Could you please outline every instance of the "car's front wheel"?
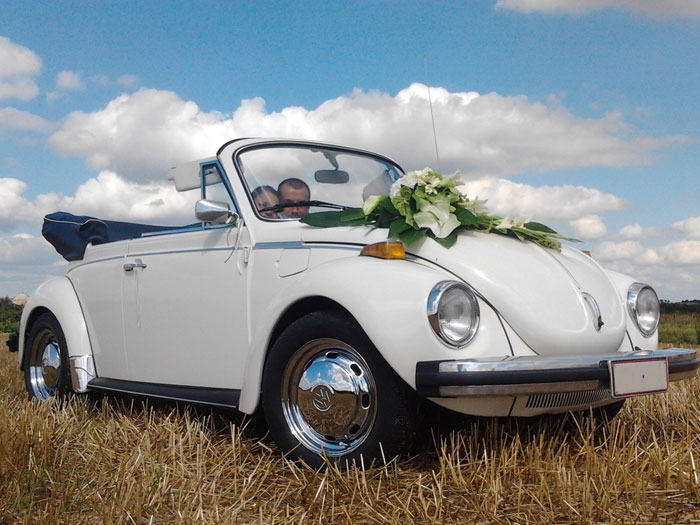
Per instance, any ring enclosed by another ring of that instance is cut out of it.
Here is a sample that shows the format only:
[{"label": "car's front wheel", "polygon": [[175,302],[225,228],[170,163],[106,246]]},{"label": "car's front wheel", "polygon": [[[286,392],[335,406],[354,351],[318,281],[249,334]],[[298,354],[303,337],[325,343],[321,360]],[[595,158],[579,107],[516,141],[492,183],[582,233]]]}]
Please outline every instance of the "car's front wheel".
[{"label": "car's front wheel", "polygon": [[56,397],[63,397],[71,391],[68,363],[68,350],[63,331],[58,321],[53,314],[46,312],[37,319],[32,326],[28,336],[23,358],[25,385],[31,399],[45,400]]},{"label": "car's front wheel", "polygon": [[273,438],[289,457],[302,460],[314,467],[321,465],[325,456],[332,461],[354,462],[368,466],[374,460],[389,460],[402,453],[411,442],[415,427],[415,393],[387,364],[354,320],[338,312],[315,312],[301,318],[290,325],[275,342],[267,359],[263,380],[263,409]]}]

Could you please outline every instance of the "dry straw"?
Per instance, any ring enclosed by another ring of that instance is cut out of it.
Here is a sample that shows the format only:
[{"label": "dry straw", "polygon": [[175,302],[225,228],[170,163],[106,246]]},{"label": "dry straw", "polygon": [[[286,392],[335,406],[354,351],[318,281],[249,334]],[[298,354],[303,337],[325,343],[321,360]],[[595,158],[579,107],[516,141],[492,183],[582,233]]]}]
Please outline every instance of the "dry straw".
[{"label": "dry straw", "polygon": [[364,471],[333,466],[317,472],[284,459],[256,422],[164,406],[152,407],[77,398],[63,404],[49,403],[41,405],[27,401],[13,355],[3,352],[0,356],[0,523],[59,524],[138,523],[685,523],[700,519],[700,414],[698,399],[700,379],[673,386],[666,395],[630,400],[617,419],[605,427],[584,414],[533,420],[474,420],[457,432],[424,430],[425,442],[413,457]]}]

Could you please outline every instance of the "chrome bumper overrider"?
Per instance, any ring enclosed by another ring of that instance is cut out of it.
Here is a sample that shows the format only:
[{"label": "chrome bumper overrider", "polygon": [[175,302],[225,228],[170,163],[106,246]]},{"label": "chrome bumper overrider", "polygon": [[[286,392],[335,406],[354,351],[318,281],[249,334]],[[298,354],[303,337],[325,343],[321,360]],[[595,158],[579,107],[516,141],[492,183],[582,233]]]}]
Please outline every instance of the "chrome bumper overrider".
[{"label": "chrome bumper overrider", "polygon": [[466,397],[511,396],[610,389],[609,361],[637,360],[651,358],[667,358],[669,382],[693,377],[700,363],[695,350],[678,348],[671,349],[570,357],[516,356],[508,356],[498,360],[486,359],[418,362],[416,366],[416,388],[418,395],[425,397]]}]

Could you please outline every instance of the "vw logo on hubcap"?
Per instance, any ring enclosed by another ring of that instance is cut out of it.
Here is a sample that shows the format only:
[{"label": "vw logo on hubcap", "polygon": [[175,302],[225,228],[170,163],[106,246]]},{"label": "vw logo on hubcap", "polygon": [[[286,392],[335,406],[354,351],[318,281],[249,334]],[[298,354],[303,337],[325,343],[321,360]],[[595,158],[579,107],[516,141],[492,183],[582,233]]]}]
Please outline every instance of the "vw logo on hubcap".
[{"label": "vw logo on hubcap", "polygon": [[331,398],[333,393],[330,388],[325,385],[319,385],[312,390],[313,397],[313,405],[318,411],[323,412],[328,411],[331,407]]}]

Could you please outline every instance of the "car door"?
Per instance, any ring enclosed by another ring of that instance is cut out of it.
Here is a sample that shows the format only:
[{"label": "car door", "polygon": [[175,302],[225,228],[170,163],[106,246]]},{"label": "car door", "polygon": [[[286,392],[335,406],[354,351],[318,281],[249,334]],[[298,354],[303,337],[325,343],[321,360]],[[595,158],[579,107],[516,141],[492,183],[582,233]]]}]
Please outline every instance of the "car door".
[{"label": "car door", "polygon": [[131,241],[125,264],[136,265],[125,273],[125,305],[124,312],[125,344],[130,380],[173,385],[201,386],[220,388],[241,388],[242,371],[248,343],[246,296],[246,269],[242,249],[232,246],[237,233],[228,227],[156,236]]},{"label": "car door", "polygon": [[[230,225],[203,224],[190,230],[150,236],[132,240],[124,264],[124,314],[125,352],[127,357],[130,380],[169,385],[235,389],[241,388],[248,342],[247,293],[247,259],[249,240],[246,226],[240,221]],[[225,192],[217,194],[220,201]]]}]

